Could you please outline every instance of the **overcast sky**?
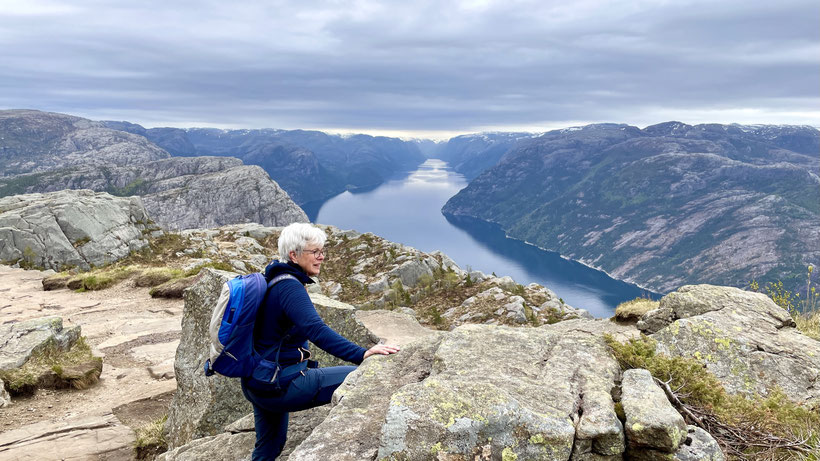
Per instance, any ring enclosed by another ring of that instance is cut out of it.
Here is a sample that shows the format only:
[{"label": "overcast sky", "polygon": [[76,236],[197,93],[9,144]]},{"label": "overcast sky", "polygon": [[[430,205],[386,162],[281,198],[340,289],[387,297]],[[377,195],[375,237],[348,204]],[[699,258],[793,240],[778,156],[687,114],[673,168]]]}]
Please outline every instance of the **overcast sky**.
[{"label": "overcast sky", "polygon": [[445,137],[459,133],[492,130],[538,131],[597,122],[617,122],[643,126],[665,121],[820,125],[820,0],[596,1],[306,1],[0,0],[0,108],[28,108],[67,113],[95,119],[127,120],[147,126],[189,126],[303,128],[392,135]]}]

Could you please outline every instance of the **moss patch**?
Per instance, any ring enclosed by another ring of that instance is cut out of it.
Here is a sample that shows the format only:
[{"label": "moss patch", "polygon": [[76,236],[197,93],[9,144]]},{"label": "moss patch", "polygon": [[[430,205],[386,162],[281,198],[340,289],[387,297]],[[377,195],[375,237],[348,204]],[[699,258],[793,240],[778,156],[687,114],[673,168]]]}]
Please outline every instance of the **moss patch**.
[{"label": "moss patch", "polygon": [[60,350],[52,343],[35,353],[31,357],[22,367],[12,370],[0,371],[0,377],[4,382],[7,389],[12,395],[29,395],[35,392],[39,387],[61,388],[72,387],[78,389],[84,389],[96,383],[102,370],[102,358],[94,356],[84,338],[80,338],[70,350],[66,351]]}]

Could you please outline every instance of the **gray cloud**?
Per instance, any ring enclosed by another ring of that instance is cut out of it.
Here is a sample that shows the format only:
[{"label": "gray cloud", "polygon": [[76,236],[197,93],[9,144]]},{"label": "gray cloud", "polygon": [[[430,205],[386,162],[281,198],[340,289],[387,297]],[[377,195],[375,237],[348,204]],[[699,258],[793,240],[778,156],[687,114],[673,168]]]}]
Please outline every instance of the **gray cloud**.
[{"label": "gray cloud", "polygon": [[0,13],[0,43],[3,64],[0,68],[0,108],[25,107],[102,118],[124,119],[148,125],[205,125],[292,128],[306,127],[361,130],[470,131],[486,128],[543,127],[573,122],[615,121],[642,125],[673,119],[694,122],[801,123],[820,125],[820,20],[820,5],[817,1],[744,2],[735,0],[720,2],[591,1],[353,2],[163,2],[148,0],[120,6],[97,0],[74,1],[70,6],[45,1],[14,1]]}]

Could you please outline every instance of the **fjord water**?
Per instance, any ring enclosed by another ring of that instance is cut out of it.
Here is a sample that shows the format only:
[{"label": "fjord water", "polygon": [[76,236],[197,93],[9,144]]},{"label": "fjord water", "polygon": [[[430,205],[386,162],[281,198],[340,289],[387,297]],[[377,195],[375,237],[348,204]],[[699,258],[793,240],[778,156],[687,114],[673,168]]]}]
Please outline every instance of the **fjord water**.
[{"label": "fjord water", "polygon": [[525,285],[534,282],[549,288],[571,306],[586,309],[596,317],[610,317],[618,303],[647,294],[637,286],[613,279],[602,272],[563,258],[558,253],[546,251],[517,240],[506,238],[504,232],[496,226],[473,219],[455,218],[448,220],[440,211],[445,202],[468,184],[463,176],[454,172],[441,160],[429,159],[416,170],[403,178],[391,180],[372,190],[357,193],[345,192],[307,211],[311,221],[364,232],[371,232],[389,240],[411,246],[425,252],[440,250],[449,256],[463,269],[470,268],[489,274],[493,272],[499,276],[509,275],[517,282]]}]

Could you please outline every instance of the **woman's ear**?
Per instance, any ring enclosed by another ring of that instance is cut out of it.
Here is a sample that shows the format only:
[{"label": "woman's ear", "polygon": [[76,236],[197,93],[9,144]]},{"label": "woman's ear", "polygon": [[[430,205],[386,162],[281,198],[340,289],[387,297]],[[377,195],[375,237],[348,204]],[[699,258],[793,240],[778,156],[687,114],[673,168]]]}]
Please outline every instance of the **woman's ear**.
[{"label": "woman's ear", "polygon": [[297,251],[290,251],[288,255],[289,257],[289,262],[296,262],[297,257],[296,252]]}]

